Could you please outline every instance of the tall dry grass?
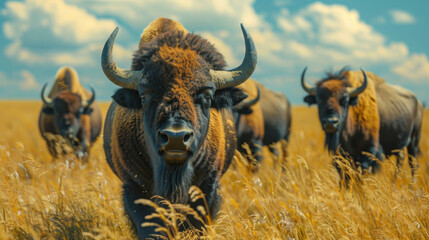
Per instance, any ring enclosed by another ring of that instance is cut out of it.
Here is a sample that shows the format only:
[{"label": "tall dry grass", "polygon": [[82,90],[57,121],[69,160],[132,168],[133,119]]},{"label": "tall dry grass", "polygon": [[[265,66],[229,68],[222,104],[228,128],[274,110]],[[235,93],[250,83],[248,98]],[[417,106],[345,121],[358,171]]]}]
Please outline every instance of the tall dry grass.
[{"label": "tall dry grass", "polygon": [[[237,153],[233,165],[222,179],[223,203],[217,219],[207,230],[209,239],[429,239],[429,112],[425,113],[421,146],[424,155],[418,159],[420,167],[415,178],[411,179],[408,163],[395,178],[395,159],[385,159],[381,173],[374,175],[363,175],[361,183],[351,184],[350,189],[339,189],[338,174],[331,164],[331,159],[323,148],[323,134],[314,108],[294,107],[292,132],[287,159],[276,159],[265,150],[265,158],[257,173],[251,175],[247,161]],[[0,239],[133,239],[128,220],[124,217],[121,199],[121,184],[105,162],[101,137],[92,149],[89,164],[83,165],[72,157],[54,160],[50,156],[37,128],[37,119],[41,104],[37,102],[3,102],[0,106]],[[102,109],[105,114],[108,104],[104,103]],[[183,238],[183,234],[178,234],[176,238]],[[196,238],[185,234],[189,238]]]}]

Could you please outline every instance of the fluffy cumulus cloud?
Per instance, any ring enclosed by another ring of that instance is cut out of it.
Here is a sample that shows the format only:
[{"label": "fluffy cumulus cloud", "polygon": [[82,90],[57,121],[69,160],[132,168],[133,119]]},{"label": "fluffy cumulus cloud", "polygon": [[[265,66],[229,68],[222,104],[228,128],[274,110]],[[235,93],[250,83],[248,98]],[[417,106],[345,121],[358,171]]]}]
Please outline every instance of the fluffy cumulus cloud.
[{"label": "fluffy cumulus cloud", "polygon": [[21,73],[21,80],[19,83],[20,88],[25,90],[38,89],[40,86],[33,75],[29,71],[25,70],[24,69]]},{"label": "fluffy cumulus cloud", "polygon": [[399,10],[391,10],[389,13],[394,23],[401,24],[411,24],[416,22],[415,18],[409,13],[405,11]]},{"label": "fluffy cumulus cloud", "polygon": [[318,2],[310,5],[294,14],[290,14],[287,10],[283,10],[281,15],[277,19],[277,23],[283,34],[283,38],[287,39],[283,54],[289,55],[294,54],[298,61],[306,61],[310,64],[326,67],[323,63],[328,63],[332,65],[361,65],[398,62],[407,57],[408,53],[408,48],[404,43],[398,42],[387,42],[384,36],[377,32],[369,25],[361,20],[358,12],[343,5],[328,5]]},{"label": "fluffy cumulus cloud", "polygon": [[[254,0],[237,1],[233,0],[187,0],[183,1],[169,0],[88,1],[82,0],[23,0],[23,2],[8,1],[2,13],[6,20],[3,25],[3,34],[9,41],[5,51],[7,56],[26,63],[81,66],[87,72],[99,65],[100,51],[107,37],[118,24],[121,28],[114,50],[114,57],[120,67],[128,67],[133,51],[137,46],[141,32],[151,21],[161,16],[171,18],[180,22],[191,32],[199,33],[211,41],[225,57],[230,67],[234,67],[240,63],[244,54],[244,46],[239,24],[243,23],[252,36],[258,51],[258,66],[254,76],[266,83],[272,83],[270,87],[283,87],[286,81],[296,83],[299,73],[304,66],[309,66],[312,72],[321,72],[330,67],[340,68],[345,65],[355,67],[379,67],[390,70],[392,74],[404,77],[414,71],[415,82],[427,77],[428,63],[426,55],[410,54],[406,43],[390,41],[361,19],[358,11],[342,5],[332,5],[316,2],[294,12],[289,12],[287,2],[275,4],[280,9],[269,17],[276,20],[272,23],[263,15],[256,12],[253,6]],[[400,23],[416,21],[411,15],[400,11],[392,11],[390,15]],[[82,76],[88,79],[92,76]]]},{"label": "fluffy cumulus cloud", "polygon": [[0,86],[7,88],[13,88],[13,90],[11,91],[20,90],[30,90],[39,89],[40,85],[34,76],[31,72],[25,69],[18,72],[7,73],[5,72],[0,72]]},{"label": "fluffy cumulus cloud", "polygon": [[[28,63],[62,65],[66,64],[77,65],[94,65],[94,56],[99,55],[99,50],[109,33],[115,28],[117,24],[114,20],[106,19],[99,19],[94,15],[83,9],[66,3],[62,0],[26,0],[22,2],[11,1],[7,2],[2,12],[3,16],[6,20],[3,25],[3,34],[10,42],[6,49],[6,55],[11,58],[16,59]],[[124,49],[119,48],[119,52]]]},{"label": "fluffy cumulus cloud", "polygon": [[137,43],[139,35],[149,23],[160,16],[174,19],[184,25],[184,27],[193,32],[201,34],[215,44],[219,51],[225,54],[226,59],[229,65],[239,64],[244,50],[241,46],[243,43],[239,24],[243,23],[248,30],[252,32],[255,42],[265,43],[268,36],[263,36],[266,31],[270,26],[255,11],[252,5],[254,1],[252,0],[235,1],[227,0],[209,0],[205,1],[195,0],[178,1],[174,0],[134,0],[111,2],[100,4],[92,1],[70,0],[70,3],[85,9],[89,9],[93,12],[101,16],[112,16],[119,20],[126,27],[132,30],[134,35],[128,38]]},{"label": "fluffy cumulus cloud", "polygon": [[413,54],[403,63],[392,68],[394,69],[391,70],[397,74],[405,79],[408,79],[416,82],[420,82],[429,83],[429,64],[428,57],[424,54]]}]

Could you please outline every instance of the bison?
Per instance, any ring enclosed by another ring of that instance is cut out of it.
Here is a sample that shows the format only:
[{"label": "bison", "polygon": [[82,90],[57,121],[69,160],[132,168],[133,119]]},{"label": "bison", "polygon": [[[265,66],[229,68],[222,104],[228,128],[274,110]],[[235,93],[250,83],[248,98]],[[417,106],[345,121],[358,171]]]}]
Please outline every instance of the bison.
[{"label": "bison", "polygon": [[335,152],[340,147],[353,158],[355,163],[363,168],[376,172],[379,168],[379,164],[369,153],[382,161],[384,154],[397,156],[397,166],[401,165],[404,158],[401,149],[407,146],[410,167],[414,176],[415,168],[412,160],[420,153],[419,144],[422,123],[423,107],[413,93],[401,87],[388,84],[383,79],[371,72],[359,71],[351,71],[346,67],[336,73],[328,73],[327,77],[317,82],[315,87],[309,86],[305,81],[306,67],[301,75],[301,84],[303,88],[309,95],[303,99],[308,104],[317,104],[320,122],[325,133],[325,145],[330,152]]},{"label": "bison", "polygon": [[[283,140],[287,143],[289,139],[291,124],[291,106],[285,95],[270,90],[266,88],[261,84],[251,79],[238,86],[248,96],[248,99],[233,107],[234,115],[237,131],[238,150],[243,153],[247,154],[242,144],[247,143],[252,154],[255,160],[259,163],[262,159],[261,147],[264,145],[268,146],[271,152],[278,156],[278,150],[273,144]],[[282,149],[285,150],[285,145]]]},{"label": "bison", "polygon": [[39,117],[39,128],[42,136],[47,143],[50,154],[56,158],[63,154],[68,153],[64,148],[58,146],[59,144],[58,139],[54,136],[61,136],[73,150],[76,156],[86,162],[88,158],[90,148],[100,133],[102,124],[100,108],[95,101],[95,90],[91,88],[92,94],[82,86],[75,70],[70,67],[63,67],[58,70],[54,84],[47,97],[45,92],[47,85],[46,83],[42,89],[41,96],[43,104]]},{"label": "bison", "polygon": [[[246,96],[243,92],[234,87],[246,81],[254,71],[256,64],[256,51],[252,38],[241,24],[245,44],[245,56],[241,65],[231,70],[223,70],[226,64],[223,57],[212,44],[198,35],[186,31],[181,24],[167,18],[158,18],[144,30],[138,49],[135,53],[130,70],[121,69],[115,63],[112,57],[112,51],[115,39],[119,29],[115,29],[106,42],[102,54],[102,68],[107,78],[115,84],[121,87],[113,96],[113,100],[106,117],[104,132],[104,147],[107,160],[114,173],[123,181],[123,200],[126,213],[133,223],[139,239],[151,237],[155,232],[155,225],[148,226],[148,221],[164,225],[159,219],[149,219],[145,218],[155,211],[152,207],[135,203],[139,199],[148,199],[159,196],[173,203],[188,204],[196,210],[196,204],[191,201],[188,192],[191,186],[198,186],[204,194],[207,205],[206,211],[211,218],[215,217],[220,204],[219,187],[220,178],[228,168],[234,155],[236,147],[235,127],[232,112],[232,107],[242,101]],[[192,226],[187,225],[181,229],[200,228],[205,225],[189,216],[187,217]]]}]

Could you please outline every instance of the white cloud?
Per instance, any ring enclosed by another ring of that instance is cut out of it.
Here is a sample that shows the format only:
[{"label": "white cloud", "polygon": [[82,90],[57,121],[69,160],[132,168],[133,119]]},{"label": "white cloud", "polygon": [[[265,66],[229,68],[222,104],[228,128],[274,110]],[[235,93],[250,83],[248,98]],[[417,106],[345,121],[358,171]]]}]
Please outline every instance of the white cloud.
[{"label": "white cloud", "polygon": [[0,72],[0,86],[4,87],[17,89],[24,90],[30,90],[39,89],[40,85],[37,81],[33,74],[29,71],[25,69],[18,72],[7,73],[5,72]]},{"label": "white cloud", "polygon": [[399,10],[392,10],[389,12],[393,22],[394,22],[398,24],[411,24],[416,22],[414,16],[409,13],[405,11]]},{"label": "white cloud", "polygon": [[[244,51],[242,38],[239,24],[243,23],[246,28],[252,35],[257,45],[265,45],[267,49],[273,46],[278,48],[278,44],[274,42],[270,43],[271,39],[267,39],[276,36],[272,32],[269,24],[259,15],[255,11],[252,5],[254,0],[233,1],[229,0],[209,0],[205,1],[195,0],[180,1],[172,0],[131,0],[120,2],[103,2],[103,4],[94,4],[90,1],[74,0],[68,1],[81,7],[101,15],[109,15],[121,20],[135,32],[141,32],[150,22],[159,17],[164,17],[171,18],[179,22],[186,28],[192,32],[206,36],[212,40],[220,50],[227,52],[222,52],[230,66],[237,64],[242,58]],[[138,43],[138,33],[129,38]],[[262,47],[260,52],[265,52]],[[261,58],[265,57],[262,53]],[[254,37],[258,35],[262,37]],[[121,33],[117,36],[120,37]]]},{"label": "white cloud", "polygon": [[22,72],[21,70],[21,80],[19,83],[20,88],[24,90],[38,89],[40,86],[33,75],[28,71],[27,70],[23,70]]},{"label": "white cloud", "polygon": [[409,59],[408,59],[401,64],[396,66],[392,68],[392,71],[399,75],[400,76],[405,79],[408,79],[417,82],[422,82],[429,83],[429,64],[428,57],[424,54],[412,54]]},{"label": "white cloud", "polygon": [[[183,1],[167,0],[88,1],[84,0],[24,0],[24,2],[7,2],[2,14],[6,16],[6,21],[3,27],[4,36],[13,42],[6,47],[7,56],[28,63],[36,64],[71,65],[92,68],[99,65],[101,50],[106,39],[119,21],[122,26],[114,50],[114,57],[121,67],[127,67],[132,57],[132,50],[136,50],[141,31],[152,21],[161,16],[171,18],[180,22],[191,32],[203,35],[213,43],[225,57],[230,67],[235,67],[241,60],[244,54],[244,46],[239,24],[243,23],[255,42],[258,54],[258,66],[256,72],[260,76],[284,76],[288,74],[290,81],[297,81],[289,76],[301,71],[301,67],[308,65],[312,71],[323,71],[330,67],[339,68],[346,65],[354,67],[381,66],[389,68],[403,66],[407,61],[411,61],[409,50],[405,43],[388,41],[383,35],[361,19],[358,11],[342,5],[330,5],[319,2],[313,3],[297,11],[291,12],[285,8],[289,4],[282,4],[278,0],[279,11],[272,16],[276,21],[273,25],[264,16],[257,13],[254,8],[254,0],[237,1],[233,0],[187,0]],[[399,75],[400,70],[391,70]]]},{"label": "white cloud", "polygon": [[406,45],[402,43],[386,43],[385,37],[376,31],[369,25],[361,20],[359,14],[356,10],[349,10],[346,6],[340,5],[328,5],[318,2],[312,4],[293,15],[287,11],[283,11],[281,15],[277,18],[277,24],[282,30],[285,38],[287,42],[284,54],[288,54],[288,52],[296,53],[298,57],[308,60],[309,58],[315,62],[323,63],[328,62],[333,65],[342,64],[364,64],[384,62],[396,62],[405,58],[408,54],[408,49]]},{"label": "white cloud", "polygon": [[104,19],[97,19],[97,17],[85,10],[78,7],[65,3],[64,0],[26,0],[23,2],[7,2],[5,8],[2,13],[6,20],[3,25],[3,33],[11,42],[6,48],[6,55],[11,58],[17,59],[23,62],[32,63],[62,65],[66,64],[73,65],[95,65],[99,63],[95,61],[94,56],[99,55],[100,50],[106,38],[117,25],[114,20]]},{"label": "white cloud", "polygon": [[[322,71],[329,67],[341,67],[345,65],[350,65],[354,67],[374,65],[385,66],[393,66],[403,62],[409,57],[409,50],[406,44],[401,42],[388,42],[385,37],[361,19],[358,11],[339,4],[330,5],[319,2],[313,3],[302,9],[293,13],[286,9],[287,5],[277,5],[282,7],[277,16],[276,26],[268,22],[262,15],[258,15],[253,7],[254,0],[235,1],[227,0],[210,0],[202,2],[198,0],[179,1],[171,0],[130,0],[123,2],[105,2],[98,4],[80,0],[70,0],[70,2],[102,15],[114,16],[124,22],[136,31],[141,32],[148,24],[159,16],[170,17],[182,23],[188,30],[201,34],[215,44],[224,56],[231,67],[239,63],[243,55],[243,42],[238,24],[243,22],[247,30],[251,33],[258,52],[258,65],[257,72],[263,73],[272,73],[274,68],[278,71],[296,71],[296,67],[309,66],[314,70]],[[133,41],[138,43],[138,38],[134,36]],[[273,29],[281,29],[279,32]]]}]

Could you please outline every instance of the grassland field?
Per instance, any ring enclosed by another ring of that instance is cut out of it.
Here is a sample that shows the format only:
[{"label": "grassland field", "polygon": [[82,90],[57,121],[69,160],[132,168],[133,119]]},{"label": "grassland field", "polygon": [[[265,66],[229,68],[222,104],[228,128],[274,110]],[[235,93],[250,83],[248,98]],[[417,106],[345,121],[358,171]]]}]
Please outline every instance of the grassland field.
[{"label": "grassland field", "polygon": [[[425,111],[421,142],[422,156],[418,158],[419,167],[415,179],[411,178],[408,162],[395,177],[395,159],[386,159],[382,165],[382,171],[375,175],[365,174],[348,189],[339,188],[338,175],[332,164],[332,160],[323,146],[324,137],[317,116],[317,109],[297,105],[293,110],[292,130],[287,157],[279,159],[264,150],[265,158],[257,173],[251,174],[247,161],[240,154],[236,154],[233,164],[222,179],[221,191],[223,202],[216,221],[208,227],[206,239],[429,239],[429,111]],[[106,163],[101,136],[92,148],[89,164],[82,164],[72,156],[54,160],[50,155],[37,127],[38,115],[42,102],[32,101],[0,101],[0,239],[134,239],[128,219],[124,216],[121,198],[121,183]],[[103,102],[101,106],[104,115],[107,110],[109,103]],[[177,239],[196,237],[178,234]]]}]

